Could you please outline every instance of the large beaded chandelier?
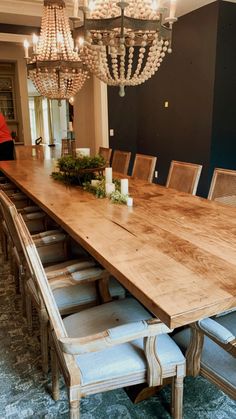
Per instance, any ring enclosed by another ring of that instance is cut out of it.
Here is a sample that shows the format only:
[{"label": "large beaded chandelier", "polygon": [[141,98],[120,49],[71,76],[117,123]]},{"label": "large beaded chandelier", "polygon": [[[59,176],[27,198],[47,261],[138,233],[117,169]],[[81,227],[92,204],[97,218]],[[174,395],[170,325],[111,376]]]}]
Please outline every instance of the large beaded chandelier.
[{"label": "large beaded chandelier", "polygon": [[69,99],[79,91],[88,77],[88,73],[85,68],[81,60],[77,50],[74,49],[74,42],[71,34],[69,20],[65,11],[65,4],[64,0],[44,0],[43,16],[42,16],[40,36],[33,35],[32,57],[29,56],[29,44],[26,40],[24,43],[25,51],[25,56],[27,64],[28,77],[32,80],[38,92],[43,96],[52,99],[57,99],[59,102],[63,99]]},{"label": "large beaded chandelier", "polygon": [[138,85],[144,82],[154,75],[159,68],[167,52],[171,53],[171,39],[173,23],[177,20],[175,16],[176,0],[122,0],[117,2],[117,0],[89,0],[85,0],[83,7],[80,8],[83,12],[84,25],[83,26],[84,35],[83,58],[90,71],[107,84],[113,86],[120,86],[120,97],[125,95],[124,87]]}]

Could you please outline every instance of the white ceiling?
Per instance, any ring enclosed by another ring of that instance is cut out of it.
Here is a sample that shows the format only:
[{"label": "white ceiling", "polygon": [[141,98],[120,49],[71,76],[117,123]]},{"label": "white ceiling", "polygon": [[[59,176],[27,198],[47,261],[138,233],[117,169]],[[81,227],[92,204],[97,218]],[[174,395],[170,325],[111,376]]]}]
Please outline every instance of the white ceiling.
[{"label": "white ceiling", "polygon": [[[39,26],[42,13],[43,0],[0,0],[0,23],[13,24],[23,25],[30,26]],[[177,15],[178,17],[210,3],[217,0],[177,0]],[[73,0],[65,0],[68,13],[68,15],[72,15],[73,7]],[[236,2],[236,0],[224,0],[227,1]]]}]

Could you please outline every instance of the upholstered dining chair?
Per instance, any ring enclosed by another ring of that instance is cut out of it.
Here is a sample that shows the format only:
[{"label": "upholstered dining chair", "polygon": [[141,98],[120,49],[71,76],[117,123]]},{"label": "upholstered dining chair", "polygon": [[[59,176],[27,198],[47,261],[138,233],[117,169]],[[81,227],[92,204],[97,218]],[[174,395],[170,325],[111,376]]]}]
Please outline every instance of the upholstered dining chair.
[{"label": "upholstered dining chair", "polygon": [[63,374],[65,382],[68,388],[70,408],[70,418],[79,418],[79,408],[80,398],[90,394],[140,383],[147,382],[151,386],[161,384],[165,377],[172,377],[172,416],[177,419],[182,418],[183,380],[185,373],[185,359],[177,346],[168,334],[171,330],[158,319],[153,318],[147,310],[134,299],[130,298],[109,302],[66,317],[63,320],[60,314],[51,288],[33,242],[25,227],[22,219],[18,218],[19,228],[21,232],[21,239],[24,243],[25,253],[32,281],[45,307],[50,324],[49,330],[52,350],[52,393],[55,400],[59,399],[59,367]]},{"label": "upholstered dining chair", "polygon": [[132,177],[150,182],[152,182],[156,164],[157,158],[153,156],[140,154],[136,154],[133,167],[132,173]]},{"label": "upholstered dining chair", "polygon": [[[114,279],[109,280],[109,274],[102,268],[82,249],[80,254],[74,259],[68,259],[69,255],[67,245],[67,236],[62,232],[60,233],[56,230],[54,235],[46,236],[46,232],[31,236],[36,247],[42,262],[45,266],[45,271],[51,286],[60,311],[63,314],[73,313],[97,304],[101,301],[108,301],[112,298],[124,298],[125,294],[124,288]],[[31,282],[25,283],[24,266],[24,252],[16,222],[18,214],[14,205],[9,201],[8,197],[0,193],[0,201],[3,213],[12,238],[13,247],[12,251],[14,260],[20,274],[20,279],[23,301],[25,301],[27,321],[29,332],[32,333],[32,315],[31,308],[32,302],[39,314],[41,329],[42,366],[45,373],[48,371],[48,365],[47,324],[47,320],[45,320],[44,311],[38,300],[33,286]],[[82,279],[87,279],[87,283],[81,286],[77,286]],[[97,287],[96,279],[100,279]]]},{"label": "upholstered dining chair", "polygon": [[127,175],[130,160],[131,156],[131,152],[128,152],[119,150],[115,150],[113,154],[112,163],[112,167],[113,171],[124,175]]},{"label": "upholstered dining chair", "polygon": [[17,145],[15,148],[15,154],[16,160],[22,159],[25,160],[34,158],[33,159],[43,160],[44,158],[44,150],[43,146],[39,145]]},{"label": "upholstered dining chair", "polygon": [[111,148],[101,147],[100,145],[98,152],[99,155],[103,157],[106,162],[107,166],[110,166],[110,162],[112,151],[112,149]]},{"label": "upholstered dining chair", "polygon": [[196,194],[198,184],[202,168],[202,165],[184,162],[177,161],[173,160],[171,163],[166,184],[166,187],[175,189],[181,192],[185,192],[194,195]]},{"label": "upholstered dining chair", "polygon": [[219,168],[215,168],[212,179],[208,195],[208,199],[228,205],[232,206],[236,206],[236,171],[234,170],[223,169]]}]

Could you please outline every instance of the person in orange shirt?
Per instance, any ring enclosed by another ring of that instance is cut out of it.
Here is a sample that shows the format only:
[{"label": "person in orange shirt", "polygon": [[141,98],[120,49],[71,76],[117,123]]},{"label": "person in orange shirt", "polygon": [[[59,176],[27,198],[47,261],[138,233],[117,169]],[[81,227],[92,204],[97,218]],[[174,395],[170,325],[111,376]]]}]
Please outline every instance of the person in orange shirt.
[{"label": "person in orange shirt", "polygon": [[14,143],[4,117],[2,113],[0,113],[0,160],[14,160]]}]

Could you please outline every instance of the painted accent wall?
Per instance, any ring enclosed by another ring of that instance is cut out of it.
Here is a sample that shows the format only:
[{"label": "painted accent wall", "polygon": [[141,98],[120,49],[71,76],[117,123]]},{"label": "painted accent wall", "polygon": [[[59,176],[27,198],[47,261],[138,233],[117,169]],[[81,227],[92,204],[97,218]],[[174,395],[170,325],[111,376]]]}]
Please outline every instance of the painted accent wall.
[{"label": "painted accent wall", "polygon": [[[166,56],[158,72],[147,82],[140,86],[126,89],[126,97],[121,99],[118,95],[118,90],[111,87],[108,94],[109,108],[109,127],[114,129],[115,135],[110,141],[110,146],[129,150],[140,153],[149,154],[157,156],[158,183],[165,184],[170,164],[172,159],[203,164],[203,169],[199,184],[197,195],[207,196],[212,171],[215,166],[221,167],[236,168],[236,123],[234,102],[236,90],[236,52],[235,47],[236,29],[235,25],[236,11],[236,4],[225,2],[220,0],[201,8],[181,17],[174,26],[173,41],[173,53]],[[163,107],[167,100],[169,104],[168,108]]]}]

